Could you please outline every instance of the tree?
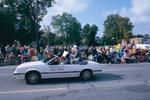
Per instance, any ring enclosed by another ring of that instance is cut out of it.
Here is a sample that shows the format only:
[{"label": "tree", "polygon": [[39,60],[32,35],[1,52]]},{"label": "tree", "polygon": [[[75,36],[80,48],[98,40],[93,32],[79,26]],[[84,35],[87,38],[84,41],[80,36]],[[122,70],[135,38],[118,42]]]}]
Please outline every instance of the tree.
[{"label": "tree", "polygon": [[49,27],[45,27],[43,30],[44,34],[41,35],[41,40],[45,43],[46,43],[47,46],[49,44],[54,45],[55,44],[56,38],[56,34],[55,34],[51,32],[51,28]]},{"label": "tree", "polygon": [[66,13],[61,14],[63,15],[57,15],[52,17],[52,21],[51,23],[53,28],[55,29],[57,36],[62,37],[64,38],[65,42],[65,44],[71,44],[76,43],[77,45],[80,40],[81,29],[81,25],[79,21],[74,17],[70,14]]},{"label": "tree", "polygon": [[95,25],[90,26],[89,24],[86,24],[83,29],[82,31],[83,31],[82,35],[82,39],[86,41],[84,41],[87,45],[91,45],[89,46],[94,45],[96,44],[96,36],[98,29],[99,28]]},{"label": "tree", "polygon": [[82,37],[83,42],[82,40],[83,44],[88,44],[89,42],[89,38],[88,40],[89,36],[90,32],[89,34],[90,30],[90,24],[86,24],[83,28],[82,31],[82,35],[81,33]]},{"label": "tree", "polygon": [[128,17],[122,17],[117,14],[113,15],[111,15],[107,16],[107,18],[104,22],[104,29],[105,27],[104,31],[104,35],[108,41],[107,44],[111,44],[113,39],[114,39],[116,43],[122,42],[120,41],[123,39],[129,40],[132,36],[132,30],[134,26]]},{"label": "tree", "polygon": [[15,22],[16,18],[14,13],[12,12],[13,11],[1,5],[0,10],[0,29],[1,27],[0,32],[0,43],[4,44],[2,45],[11,44],[14,39],[15,41],[15,37],[17,35],[13,33],[15,33]]},{"label": "tree", "polygon": [[5,5],[11,9],[12,9],[14,13],[15,12],[17,20],[16,23],[17,37],[15,37],[24,43],[24,42],[26,43],[30,43],[31,41],[36,40],[37,36],[38,36],[37,33],[39,30],[40,26],[39,24],[43,17],[47,12],[46,8],[51,7],[54,2],[54,0],[4,0]]},{"label": "tree", "polygon": [[98,29],[99,28],[95,25],[92,25],[91,28],[90,32],[89,37],[90,42],[89,45],[95,45],[96,41],[97,40],[95,40]]}]

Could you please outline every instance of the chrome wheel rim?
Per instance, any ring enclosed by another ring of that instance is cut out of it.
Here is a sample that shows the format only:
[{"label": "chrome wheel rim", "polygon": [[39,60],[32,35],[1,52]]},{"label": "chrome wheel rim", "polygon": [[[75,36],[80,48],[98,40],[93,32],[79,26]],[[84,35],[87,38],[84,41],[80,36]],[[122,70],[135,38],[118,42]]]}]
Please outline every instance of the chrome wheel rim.
[{"label": "chrome wheel rim", "polygon": [[82,76],[83,80],[87,80],[91,78],[92,75],[90,71],[84,71]]},{"label": "chrome wheel rim", "polygon": [[38,74],[34,73],[30,73],[28,76],[28,79],[30,83],[38,83],[36,82],[40,79],[39,78]]}]

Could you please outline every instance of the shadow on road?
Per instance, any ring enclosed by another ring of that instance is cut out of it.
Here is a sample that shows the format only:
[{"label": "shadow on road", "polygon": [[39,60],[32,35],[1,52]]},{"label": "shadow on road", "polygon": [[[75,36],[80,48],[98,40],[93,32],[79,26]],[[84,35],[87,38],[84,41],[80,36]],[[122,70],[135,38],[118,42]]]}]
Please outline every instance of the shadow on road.
[{"label": "shadow on road", "polygon": [[124,79],[123,76],[125,75],[119,75],[108,73],[103,73],[99,74],[99,75],[94,77],[93,80],[90,81],[108,81],[119,80]]},{"label": "shadow on road", "polygon": [[74,83],[79,83],[94,82],[102,82],[107,81],[120,80],[125,78],[121,77],[124,75],[118,75],[107,73],[102,73],[100,74],[95,76],[91,79],[87,81],[84,81],[79,78],[64,78],[50,79],[44,79],[40,81],[38,85],[53,84],[59,84]]}]

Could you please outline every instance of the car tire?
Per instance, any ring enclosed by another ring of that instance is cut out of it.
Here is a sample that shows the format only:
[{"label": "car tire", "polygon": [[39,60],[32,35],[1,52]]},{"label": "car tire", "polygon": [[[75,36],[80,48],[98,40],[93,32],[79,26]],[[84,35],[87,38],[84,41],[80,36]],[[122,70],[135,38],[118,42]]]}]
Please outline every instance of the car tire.
[{"label": "car tire", "polygon": [[85,70],[81,72],[80,78],[83,80],[88,80],[92,78],[93,74],[91,70]]},{"label": "car tire", "polygon": [[40,74],[37,72],[28,72],[25,77],[26,83],[29,84],[37,84],[41,78]]}]

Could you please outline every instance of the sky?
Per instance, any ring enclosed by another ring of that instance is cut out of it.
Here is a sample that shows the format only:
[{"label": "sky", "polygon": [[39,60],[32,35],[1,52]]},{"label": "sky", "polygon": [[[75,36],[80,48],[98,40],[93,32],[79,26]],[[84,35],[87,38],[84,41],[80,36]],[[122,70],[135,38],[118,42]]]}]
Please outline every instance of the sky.
[{"label": "sky", "polygon": [[42,26],[49,26],[51,22],[51,17],[58,14],[63,14],[61,13],[66,12],[73,15],[75,17],[81,22],[82,26],[82,27],[86,24],[90,24],[90,25],[94,24],[98,26],[99,30],[97,35],[100,36],[104,35],[103,34],[104,28],[103,24],[106,19],[108,15],[113,14],[118,14],[123,17],[129,17],[134,26],[133,33],[134,34],[150,34],[150,0],[55,0],[57,3],[52,7],[47,9],[48,11],[47,15],[44,17],[42,22],[41,23]]}]

